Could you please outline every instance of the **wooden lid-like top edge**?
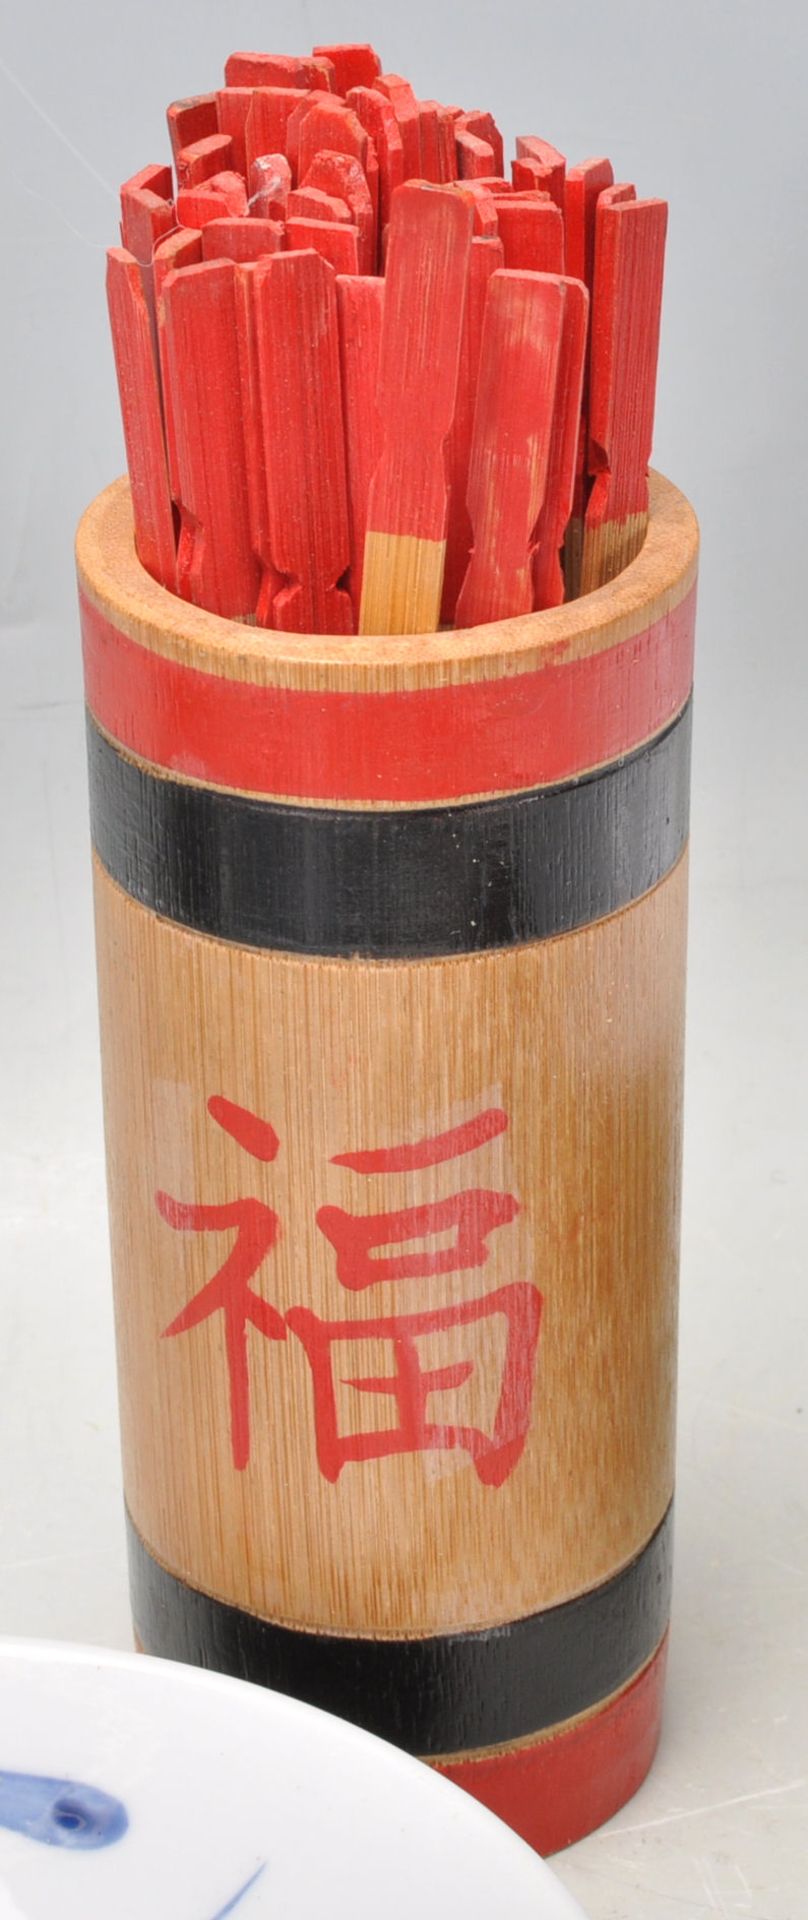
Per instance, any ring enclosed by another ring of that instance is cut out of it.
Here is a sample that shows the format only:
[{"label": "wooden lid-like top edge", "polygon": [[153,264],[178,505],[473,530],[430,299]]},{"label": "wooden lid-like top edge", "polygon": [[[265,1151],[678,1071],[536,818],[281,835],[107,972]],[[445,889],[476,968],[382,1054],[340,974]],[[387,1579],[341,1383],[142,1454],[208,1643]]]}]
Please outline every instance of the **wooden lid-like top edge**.
[{"label": "wooden lid-like top edge", "polygon": [[411,636],[341,636],[277,633],[220,617],[180,599],[153,580],[135,555],[129,482],[123,477],[101,492],[84,513],[77,532],[76,551],[80,587],[112,624],[152,651],[214,675],[289,688],[365,691],[426,687],[497,678],[595,654],[647,629],[681,601],[696,577],[699,526],[688,500],[669,480],[651,472],[649,533],[637,558],[612,583],[561,607],[466,629]]}]

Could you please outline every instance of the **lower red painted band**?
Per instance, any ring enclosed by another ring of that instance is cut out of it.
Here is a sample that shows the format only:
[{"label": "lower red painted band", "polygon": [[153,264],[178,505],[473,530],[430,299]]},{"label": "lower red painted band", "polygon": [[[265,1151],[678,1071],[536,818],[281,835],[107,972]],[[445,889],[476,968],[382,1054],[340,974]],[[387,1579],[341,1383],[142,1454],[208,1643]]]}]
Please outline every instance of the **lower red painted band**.
[{"label": "lower red painted band", "polygon": [[523,1746],[479,1759],[470,1758],[437,1765],[437,1770],[480,1800],[542,1855],[553,1853],[577,1841],[612,1817],[637,1792],[653,1761],[660,1733],[667,1651],[667,1634],[654,1656],[636,1678],[603,1708],[558,1734],[544,1737],[532,1746]]},{"label": "lower red painted band", "polygon": [[431,803],[553,785],[615,760],[662,730],[684,706],[692,684],[695,585],[671,612],[628,641],[581,658],[491,680],[392,693],[312,692],[236,680],[206,673],[147,649],[116,628],[80,593],[87,703],[98,724],[121,746],[155,766],[211,784],[280,798],[349,802]]}]

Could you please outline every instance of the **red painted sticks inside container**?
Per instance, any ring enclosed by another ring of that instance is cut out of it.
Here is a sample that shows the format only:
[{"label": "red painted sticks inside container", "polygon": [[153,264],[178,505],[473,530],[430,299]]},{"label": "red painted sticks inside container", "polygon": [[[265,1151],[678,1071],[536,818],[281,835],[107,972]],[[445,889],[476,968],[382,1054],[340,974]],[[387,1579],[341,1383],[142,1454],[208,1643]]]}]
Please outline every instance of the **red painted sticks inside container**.
[{"label": "red painted sticks inside container", "polygon": [[486,303],[467,494],[473,533],[472,555],[456,604],[456,624],[466,626],[531,611],[533,604],[532,560],[535,530],[544,501],[548,475],[553,414],[562,337],[564,297],[560,282],[554,277],[499,270],[491,279]]}]

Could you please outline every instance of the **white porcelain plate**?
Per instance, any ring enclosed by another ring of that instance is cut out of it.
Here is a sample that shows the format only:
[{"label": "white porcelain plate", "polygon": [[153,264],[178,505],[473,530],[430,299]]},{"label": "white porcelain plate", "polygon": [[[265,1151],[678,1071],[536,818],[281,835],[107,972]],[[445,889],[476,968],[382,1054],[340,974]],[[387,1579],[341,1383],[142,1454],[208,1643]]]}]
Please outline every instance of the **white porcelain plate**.
[{"label": "white porcelain plate", "polygon": [[0,1641],[0,1920],[226,1920],[459,1920],[581,1920],[580,1911],[543,1862],[483,1807],[420,1763],[333,1717],[261,1689],[166,1662],[46,1643]]}]

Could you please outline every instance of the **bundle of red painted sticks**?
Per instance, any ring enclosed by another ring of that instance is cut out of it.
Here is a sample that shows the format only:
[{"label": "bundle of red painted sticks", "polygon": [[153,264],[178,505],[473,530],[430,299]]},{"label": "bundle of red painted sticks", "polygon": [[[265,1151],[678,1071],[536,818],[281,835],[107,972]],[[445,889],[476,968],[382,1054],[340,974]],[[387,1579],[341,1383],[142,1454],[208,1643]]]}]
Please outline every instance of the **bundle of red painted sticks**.
[{"label": "bundle of red painted sticks", "polygon": [[168,106],[177,190],[170,166],[147,166],[121,188],[121,245],[108,255],[108,293],[139,558],[161,584],[212,612],[279,630],[341,634],[425,632],[548,608],[607,582],[636,555],[645,534],[667,207],[618,184],[605,157],[567,169],[563,155],[538,137],[521,137],[506,180],[501,136],[491,115],[422,100],[365,45],[318,47],[310,58],[234,52],[221,89]]}]

